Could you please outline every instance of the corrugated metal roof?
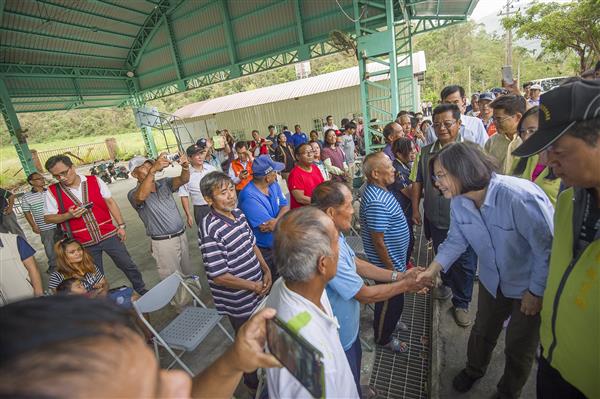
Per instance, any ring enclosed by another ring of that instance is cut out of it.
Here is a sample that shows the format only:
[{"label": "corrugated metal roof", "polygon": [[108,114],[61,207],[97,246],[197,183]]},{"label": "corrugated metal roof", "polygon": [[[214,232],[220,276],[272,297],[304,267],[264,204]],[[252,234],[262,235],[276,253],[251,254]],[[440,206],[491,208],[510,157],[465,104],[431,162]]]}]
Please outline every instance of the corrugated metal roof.
[{"label": "corrugated metal roof", "polygon": [[[183,107],[174,112],[175,116],[183,119],[187,119],[270,103],[308,96],[360,85],[358,66],[330,73],[271,86],[212,99],[190,104]],[[426,72],[425,54],[422,50],[413,54],[413,74]],[[369,72],[382,71],[385,67],[380,64],[374,63],[367,66]],[[388,75],[380,75],[371,80],[383,80],[388,79]]]}]

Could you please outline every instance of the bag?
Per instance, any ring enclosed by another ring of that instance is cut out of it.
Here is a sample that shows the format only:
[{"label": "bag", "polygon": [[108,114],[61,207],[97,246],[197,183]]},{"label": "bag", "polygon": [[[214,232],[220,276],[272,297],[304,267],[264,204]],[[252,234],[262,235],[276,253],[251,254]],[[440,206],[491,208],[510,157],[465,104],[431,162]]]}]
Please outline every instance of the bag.
[{"label": "bag", "polygon": [[[62,213],[66,213],[66,211],[62,197],[62,189],[60,183],[56,183],[57,199],[57,201],[59,205],[59,209]],[[67,220],[63,222],[66,228],[66,233],[64,230],[63,232],[64,238],[69,238],[69,239],[73,238],[73,236],[69,221]]]},{"label": "bag", "polygon": [[179,286],[178,290],[171,302],[172,305],[176,307],[178,311],[184,310],[183,308],[192,304],[195,300],[187,289],[183,285],[185,284],[199,299],[201,294],[202,288],[199,277],[195,275],[191,275],[189,276],[182,276],[183,284]]}]

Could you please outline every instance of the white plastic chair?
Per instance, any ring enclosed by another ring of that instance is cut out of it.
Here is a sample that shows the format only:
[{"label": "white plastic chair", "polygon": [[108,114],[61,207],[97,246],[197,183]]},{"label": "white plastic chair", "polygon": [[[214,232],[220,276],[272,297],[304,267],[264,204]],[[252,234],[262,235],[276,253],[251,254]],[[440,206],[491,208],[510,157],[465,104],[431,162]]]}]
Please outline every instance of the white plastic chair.
[{"label": "white plastic chair", "polygon": [[[140,319],[153,335],[153,341],[156,357],[160,361],[158,346],[163,346],[175,360],[167,367],[170,368],[177,362],[192,378],[194,374],[180,358],[186,352],[193,351],[217,325],[233,343],[233,338],[220,322],[222,318],[215,309],[209,309],[186,284],[179,273],[176,272],[163,280],[137,300],[133,302],[133,306]],[[164,328],[159,332],[144,318],[143,313],[152,313],[165,307],[175,296],[180,285],[184,287],[192,297],[196,306],[188,306]],[[176,355],[175,350],[182,351]]]}]

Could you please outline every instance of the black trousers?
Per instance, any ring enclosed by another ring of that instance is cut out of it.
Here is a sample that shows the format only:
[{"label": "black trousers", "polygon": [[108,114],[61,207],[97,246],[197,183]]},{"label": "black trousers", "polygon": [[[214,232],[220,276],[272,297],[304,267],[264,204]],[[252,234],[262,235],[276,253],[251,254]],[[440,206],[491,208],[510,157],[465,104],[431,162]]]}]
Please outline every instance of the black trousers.
[{"label": "black trousers", "polygon": [[117,267],[123,272],[132,284],[133,289],[138,293],[141,294],[146,290],[142,276],[137,266],[133,261],[124,244],[117,236],[113,236],[93,245],[89,246],[85,248],[90,254],[95,264],[104,275],[103,262],[102,256],[105,251],[114,262]]},{"label": "black trousers", "polygon": [[379,345],[385,345],[391,341],[394,330],[399,320],[400,320],[404,304],[404,294],[400,294],[390,298],[388,300],[376,303],[374,313],[373,326],[375,338],[375,343]]},{"label": "black trousers", "polygon": [[538,399],[585,399],[585,395],[572,385],[563,379],[559,371],[551,366],[543,356],[540,356],[538,364],[537,380],[536,391]]},{"label": "black trousers", "polygon": [[[258,388],[259,382],[258,376],[256,371],[248,374],[246,373],[243,374],[244,383],[249,389],[255,390]],[[229,320],[231,324],[234,329],[236,335],[241,327],[250,317],[245,317],[237,318],[232,316],[228,316]]]},{"label": "black trousers", "polygon": [[270,270],[272,279],[270,279],[274,282],[279,276],[276,267],[274,263],[274,254],[272,248],[258,247],[262,255]]}]

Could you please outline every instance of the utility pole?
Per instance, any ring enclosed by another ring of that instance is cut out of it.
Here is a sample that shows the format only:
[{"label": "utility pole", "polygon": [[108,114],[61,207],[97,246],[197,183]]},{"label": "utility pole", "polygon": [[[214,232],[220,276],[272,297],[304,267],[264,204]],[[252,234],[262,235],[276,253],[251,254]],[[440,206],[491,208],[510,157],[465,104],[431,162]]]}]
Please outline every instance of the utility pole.
[{"label": "utility pole", "polygon": [[[512,29],[508,29],[506,36],[507,40],[506,41],[506,56],[505,65],[512,65]],[[517,12],[513,10],[514,8],[514,4],[515,0],[507,0],[502,11],[497,15],[503,17],[507,17]]]}]

